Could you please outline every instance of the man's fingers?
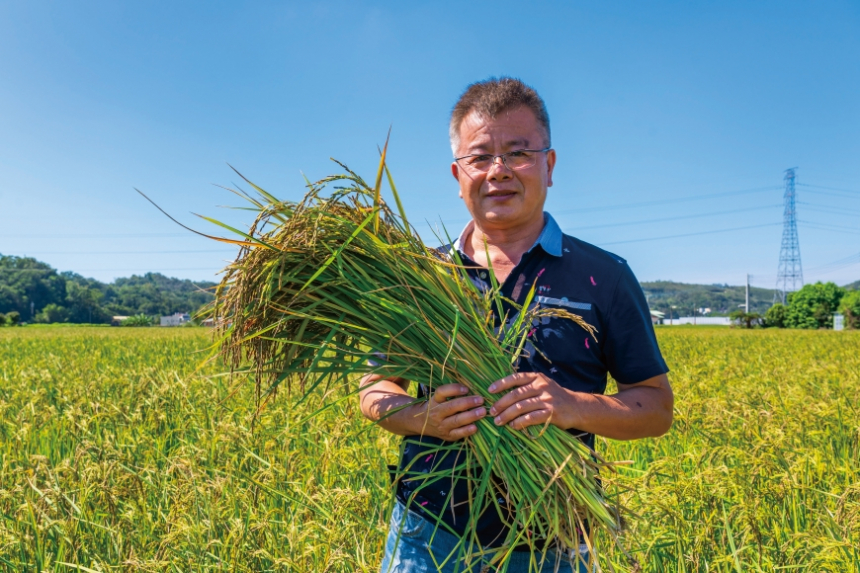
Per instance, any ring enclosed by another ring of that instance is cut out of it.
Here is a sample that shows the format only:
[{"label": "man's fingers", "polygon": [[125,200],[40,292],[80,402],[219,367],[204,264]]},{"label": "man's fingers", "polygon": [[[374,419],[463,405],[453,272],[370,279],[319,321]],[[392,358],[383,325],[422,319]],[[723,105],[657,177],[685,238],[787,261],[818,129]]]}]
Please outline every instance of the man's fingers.
[{"label": "man's fingers", "polygon": [[538,376],[534,373],[515,373],[499,380],[493,383],[489,386],[488,391],[492,393],[499,393],[512,388],[530,383]]},{"label": "man's fingers", "polygon": [[433,399],[439,403],[444,403],[447,399],[465,395],[468,391],[468,388],[459,384],[445,384],[436,388],[433,394]]},{"label": "man's fingers", "polygon": [[480,407],[464,412],[458,414],[447,419],[446,422],[451,424],[454,427],[462,427],[471,424],[484,417],[488,413],[484,407]]},{"label": "man's fingers", "polygon": [[517,402],[529,398],[537,396],[541,393],[539,390],[531,386],[520,386],[502,397],[494,403],[490,411],[491,415],[495,415],[505,410]]},{"label": "man's fingers", "polygon": [[499,426],[507,424],[515,419],[528,413],[540,410],[545,409],[545,404],[537,398],[533,397],[518,401],[499,413],[494,419],[494,423]]},{"label": "man's fingers", "polygon": [[479,396],[465,396],[446,401],[444,403],[430,404],[432,414],[439,419],[443,419],[448,418],[465,411],[480,406],[484,403],[484,399]]},{"label": "man's fingers", "polygon": [[544,409],[540,410],[537,410],[516,418],[508,425],[513,429],[520,430],[526,427],[539,424],[542,425],[547,423],[547,421],[551,419],[552,412],[549,410]]},{"label": "man's fingers", "polygon": [[[475,433],[477,429],[476,425],[477,421],[486,416],[486,408],[480,407],[453,415],[444,419],[439,427],[441,433],[440,437],[449,441],[453,441],[464,438]],[[450,402],[444,405],[446,406],[450,405]],[[447,432],[444,428],[450,428]]]},{"label": "man's fingers", "polygon": [[451,430],[448,434],[448,441],[454,441],[459,440],[467,437],[477,432],[477,427],[473,424],[465,426]]}]

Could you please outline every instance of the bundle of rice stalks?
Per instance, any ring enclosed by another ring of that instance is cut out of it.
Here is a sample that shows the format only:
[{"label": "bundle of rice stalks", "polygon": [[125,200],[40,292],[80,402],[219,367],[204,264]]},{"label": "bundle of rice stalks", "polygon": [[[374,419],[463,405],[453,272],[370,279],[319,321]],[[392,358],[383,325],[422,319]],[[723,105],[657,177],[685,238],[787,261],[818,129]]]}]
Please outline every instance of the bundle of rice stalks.
[{"label": "bundle of rice stalks", "polygon": [[[307,394],[341,382],[357,393],[360,376],[370,373],[410,380],[431,388],[458,382],[491,405],[499,396],[486,391],[490,383],[513,373],[535,318],[553,316],[573,320],[594,335],[594,329],[574,314],[533,305],[534,285],[515,317],[504,317],[497,282],[486,293],[471,282],[455,251],[445,253],[426,247],[410,226],[384,163],[384,153],[374,188],[344,166],[345,173],[316,182],[301,202],[280,201],[251,183],[259,196],[251,199],[258,214],[248,234],[230,229],[242,235],[240,253],[225,272],[211,313],[218,318],[222,337],[221,352],[235,370],[252,370],[264,402],[281,386]],[[427,451],[454,450],[461,452],[455,472],[469,477],[472,521],[456,558],[467,561],[481,551],[473,528],[482,511],[497,511],[511,528],[504,546],[491,556],[501,571],[511,548],[544,539],[571,548],[580,544],[579,531],[601,529],[616,533],[619,527],[619,513],[604,500],[596,475],[605,464],[578,438],[552,425],[519,431],[496,426],[486,417],[477,423],[478,432],[463,442],[447,444]],[[397,215],[382,201],[378,190],[385,172],[398,206]],[[449,475],[422,475],[432,481],[453,477]],[[339,185],[327,196],[322,191],[333,182]],[[502,511],[499,500],[516,512]]]}]

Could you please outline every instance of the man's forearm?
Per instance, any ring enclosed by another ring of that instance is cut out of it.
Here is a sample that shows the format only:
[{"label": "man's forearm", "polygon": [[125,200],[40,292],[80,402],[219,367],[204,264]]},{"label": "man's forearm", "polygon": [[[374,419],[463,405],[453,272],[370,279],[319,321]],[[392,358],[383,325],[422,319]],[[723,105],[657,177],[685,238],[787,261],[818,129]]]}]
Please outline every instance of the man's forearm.
[{"label": "man's forearm", "polygon": [[422,417],[418,408],[408,405],[416,400],[408,395],[401,385],[389,380],[379,380],[375,382],[364,382],[368,386],[360,392],[360,404],[362,412],[366,418],[377,423],[388,431],[401,436],[422,434]]},{"label": "man's forearm", "polygon": [[569,425],[579,430],[618,440],[629,440],[663,435],[671,427],[673,416],[673,397],[667,381],[665,386],[639,386],[626,389],[614,395],[600,395],[580,393],[574,393],[568,407],[570,411]]}]

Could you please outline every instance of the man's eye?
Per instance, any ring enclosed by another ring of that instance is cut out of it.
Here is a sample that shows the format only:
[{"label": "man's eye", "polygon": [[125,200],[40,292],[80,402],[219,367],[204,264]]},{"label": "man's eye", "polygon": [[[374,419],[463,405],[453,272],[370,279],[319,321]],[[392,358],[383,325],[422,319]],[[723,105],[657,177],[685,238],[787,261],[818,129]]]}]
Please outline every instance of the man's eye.
[{"label": "man's eye", "polygon": [[520,150],[516,150],[518,151],[513,151],[508,154],[511,157],[515,158],[519,158],[528,157],[529,155],[526,151]]},{"label": "man's eye", "polygon": [[478,155],[472,157],[468,162],[469,165],[484,163],[492,160],[492,156],[488,155]]}]

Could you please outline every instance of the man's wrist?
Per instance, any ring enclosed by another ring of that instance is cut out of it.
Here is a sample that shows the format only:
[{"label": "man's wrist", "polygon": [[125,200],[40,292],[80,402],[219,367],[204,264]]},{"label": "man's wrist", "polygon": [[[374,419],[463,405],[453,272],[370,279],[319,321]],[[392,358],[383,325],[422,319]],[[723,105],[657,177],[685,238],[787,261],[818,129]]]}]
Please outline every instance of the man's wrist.
[{"label": "man's wrist", "polygon": [[423,410],[427,403],[424,402],[412,404],[402,410],[401,419],[403,425],[410,435],[423,435],[425,427],[425,418]]},{"label": "man's wrist", "polygon": [[583,398],[590,395],[581,392],[565,389],[566,397],[561,409],[558,426],[565,430],[576,429],[582,430],[584,423],[582,416],[583,412]]}]

